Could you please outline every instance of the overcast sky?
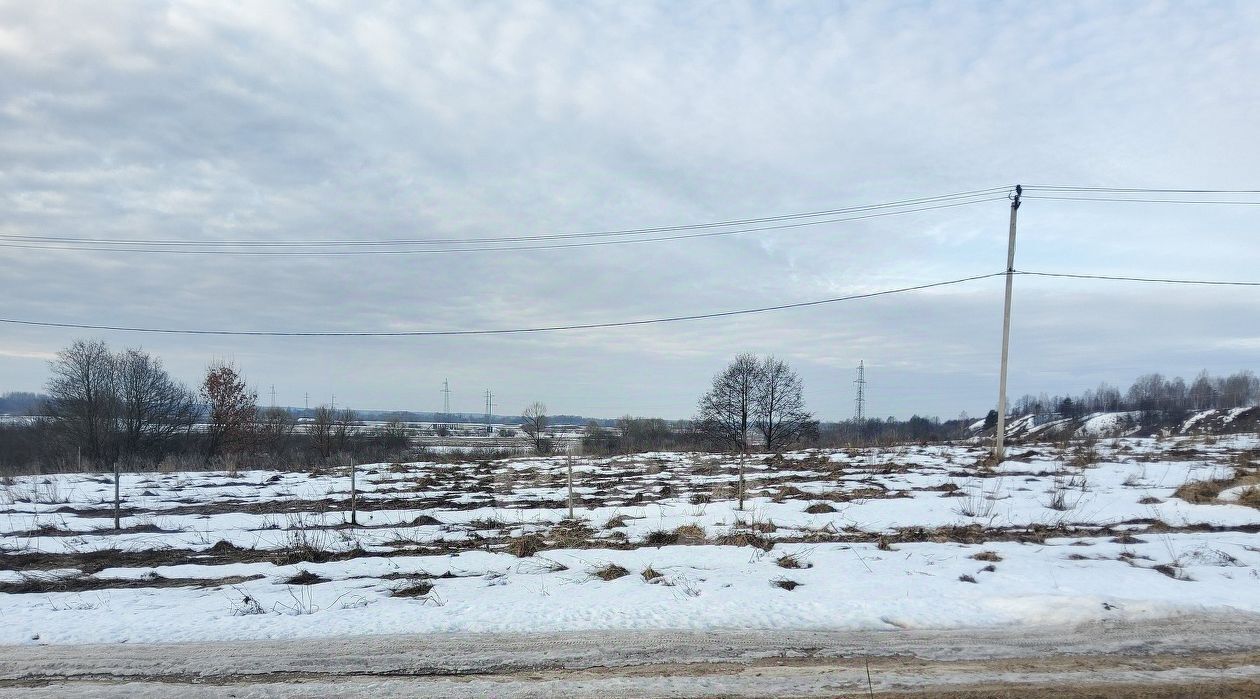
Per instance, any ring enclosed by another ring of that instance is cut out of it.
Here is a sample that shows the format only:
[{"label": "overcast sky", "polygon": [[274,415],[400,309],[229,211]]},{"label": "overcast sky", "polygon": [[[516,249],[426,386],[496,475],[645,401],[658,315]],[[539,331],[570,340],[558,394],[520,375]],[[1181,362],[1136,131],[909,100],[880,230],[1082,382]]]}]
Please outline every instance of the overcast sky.
[{"label": "overcast sky", "polygon": [[[1022,183],[1260,190],[1260,3],[731,3],[725,2],[501,3],[35,2],[0,2],[0,234],[206,240],[496,237],[674,225],[826,209]],[[796,302],[1000,271],[1005,265],[1008,203],[999,201],[907,215],[747,235],[587,248],[407,256],[273,257],[151,255],[3,248],[2,317],[57,322],[245,330],[467,329],[627,320]],[[282,405],[336,403],[364,409],[440,410],[442,380],[450,378],[453,410],[480,412],[489,387],[502,414],[540,399],[555,413],[688,417],[713,374],[739,351],[779,354],[804,376],[808,404],[825,420],[852,416],[855,366],[866,361],[870,415],[981,415],[995,403],[1002,299],[1000,277],[915,294],[695,323],[525,336],[365,339],[168,337],[0,326],[0,390],[41,390],[52,354],[80,336],[151,350],[190,384],[212,359],[234,360],[267,403],[272,384]],[[1260,368],[1260,291],[1016,278],[1010,393],[1076,391],[1155,370],[1172,375]],[[1260,207],[1028,201],[1021,210],[1017,267],[1031,270],[1258,279]]]}]

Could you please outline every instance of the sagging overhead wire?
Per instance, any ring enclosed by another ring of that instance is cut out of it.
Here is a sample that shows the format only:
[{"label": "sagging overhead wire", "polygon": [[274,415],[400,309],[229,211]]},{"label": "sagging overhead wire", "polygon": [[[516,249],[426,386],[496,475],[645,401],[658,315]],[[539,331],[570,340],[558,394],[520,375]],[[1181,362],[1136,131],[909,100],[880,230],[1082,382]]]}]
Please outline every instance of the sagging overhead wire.
[{"label": "sagging overhead wire", "polygon": [[1153,283],[1184,285],[1224,286],[1244,286],[1251,287],[1260,286],[1260,281],[1205,280],[1196,279],[1163,278],[1074,273],[1059,273],[1015,270],[1015,274],[1020,275],[1055,278]]},{"label": "sagging overhead wire", "polygon": [[[1024,185],[1026,199],[1131,203],[1221,205],[1258,205],[1260,201],[1249,196],[1260,195],[1260,190],[1252,189],[1157,188],[1115,187],[1067,185],[1034,185]],[[1236,197],[1228,199],[1204,198],[1208,195]]]},{"label": "sagging overhead wire", "polygon": [[0,318],[0,323],[15,325],[156,334],[185,335],[296,337],[424,337],[519,334],[612,328],[692,321],[771,312],[893,295],[959,284],[1004,275],[1004,271],[905,287],[809,301],[700,314],[623,321],[492,329],[397,331],[255,331],[157,328],[87,324]]},{"label": "sagging overhead wire", "polygon": [[[310,256],[343,255],[402,255],[549,249],[652,242],[790,229],[942,209],[1004,199],[1007,187],[814,212],[708,223],[579,233],[459,239],[414,239],[267,241],[211,241],[118,239],[0,234],[0,247],[31,249],[134,253]],[[771,225],[747,227],[752,223],[775,223]]]}]

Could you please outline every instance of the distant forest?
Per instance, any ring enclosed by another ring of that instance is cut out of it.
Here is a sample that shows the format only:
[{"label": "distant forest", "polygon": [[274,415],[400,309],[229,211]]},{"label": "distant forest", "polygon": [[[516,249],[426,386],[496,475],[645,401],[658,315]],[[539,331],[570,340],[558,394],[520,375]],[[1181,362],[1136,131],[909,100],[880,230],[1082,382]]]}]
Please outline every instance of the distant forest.
[{"label": "distant forest", "polygon": [[1256,405],[1260,400],[1260,380],[1252,371],[1243,371],[1223,377],[1214,377],[1204,370],[1190,383],[1179,377],[1168,379],[1156,372],[1138,377],[1126,392],[1102,382],[1097,388],[1074,396],[1025,395],[1012,403],[1010,413],[1015,416],[1034,414],[1056,413],[1064,417],[1080,417],[1091,413],[1130,411],[1166,413],[1174,417],[1197,411],[1213,409],[1230,409]]}]

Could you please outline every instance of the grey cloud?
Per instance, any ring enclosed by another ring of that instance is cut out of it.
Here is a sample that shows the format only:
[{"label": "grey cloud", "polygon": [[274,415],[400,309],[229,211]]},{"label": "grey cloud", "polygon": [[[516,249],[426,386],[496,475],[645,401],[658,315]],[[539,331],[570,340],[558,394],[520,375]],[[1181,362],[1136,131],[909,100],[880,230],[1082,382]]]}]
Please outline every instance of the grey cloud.
[{"label": "grey cloud", "polygon": [[[1037,180],[1112,185],[1251,187],[1260,144],[1250,121],[1257,111],[1260,10],[1248,2],[1196,7],[1077,4],[797,5],[640,3],[441,3],[411,6],[206,2],[170,4],[10,4],[0,11],[0,191],[3,233],[179,239],[414,237],[478,237],[652,226],[817,209]],[[702,240],[547,251],[357,258],[178,257],[46,252],[3,248],[9,315],[26,318],[179,327],[358,330],[477,328],[632,319],[799,301],[996,271],[1004,261],[1006,205],[994,203],[808,229]],[[470,339],[351,341],[106,337],[116,344],[146,344],[190,381],[211,356],[231,356],[288,402],[333,392],[359,406],[433,408],[441,378],[450,376],[474,411],[487,384],[521,405],[537,397],[566,412],[690,414],[695,396],[726,357],[741,350],[782,353],[805,373],[813,405],[828,418],[848,415],[853,364],[867,360],[878,413],[982,411],[992,402],[1001,283],[989,281],[953,290],[727,321],[581,334]],[[1195,290],[1033,282],[1018,280],[1013,391],[1065,391],[1146,371],[1235,370],[1252,361],[1249,305],[1238,297]],[[1022,212],[1020,267],[1248,278],[1255,266],[1254,211],[1027,202]],[[37,389],[47,375],[39,358],[74,338],[72,332],[7,328],[0,351],[0,388]]]}]

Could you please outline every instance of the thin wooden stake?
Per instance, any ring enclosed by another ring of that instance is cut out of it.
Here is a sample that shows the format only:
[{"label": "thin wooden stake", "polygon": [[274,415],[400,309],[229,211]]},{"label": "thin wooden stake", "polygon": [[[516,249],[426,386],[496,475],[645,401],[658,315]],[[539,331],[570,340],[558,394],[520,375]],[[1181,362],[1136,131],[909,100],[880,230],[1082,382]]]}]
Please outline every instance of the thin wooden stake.
[{"label": "thin wooden stake", "polygon": [[120,524],[120,472],[117,458],[113,463],[115,492],[114,505],[114,529],[117,533],[121,529]]},{"label": "thin wooden stake", "polygon": [[568,517],[571,522],[574,518],[574,503],[573,480],[573,457],[570,451],[567,459],[568,481]]},{"label": "thin wooden stake", "polygon": [[868,696],[874,697],[873,688],[873,682],[872,682],[869,664],[869,658],[865,658],[865,665],[866,673],[868,681]]},{"label": "thin wooden stake", "polygon": [[350,523],[357,526],[357,488],[356,477],[357,471],[356,460],[351,458],[350,462],[351,476],[351,516]]}]

